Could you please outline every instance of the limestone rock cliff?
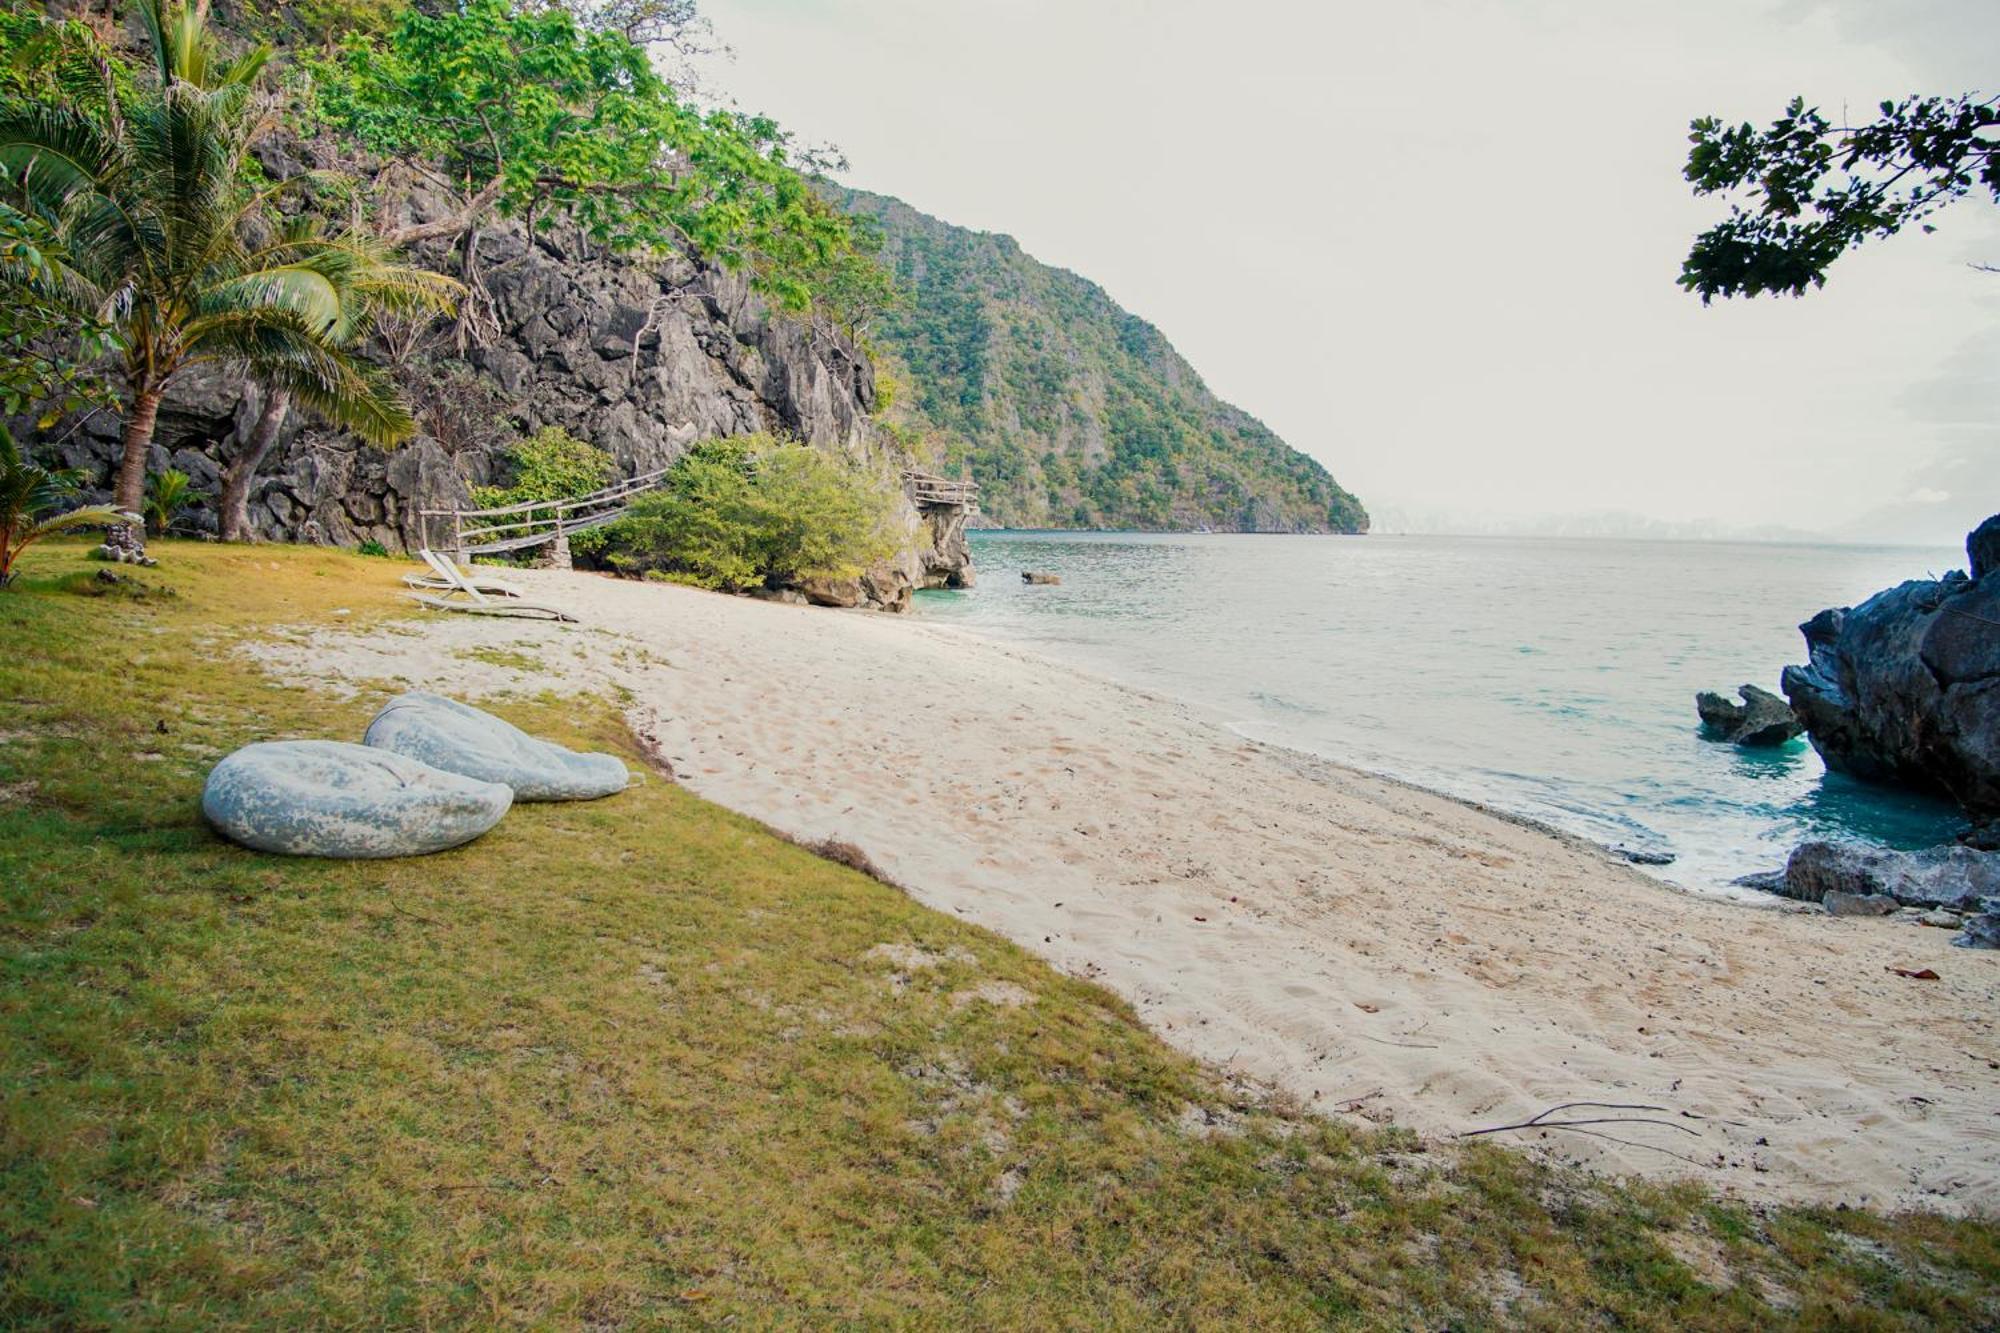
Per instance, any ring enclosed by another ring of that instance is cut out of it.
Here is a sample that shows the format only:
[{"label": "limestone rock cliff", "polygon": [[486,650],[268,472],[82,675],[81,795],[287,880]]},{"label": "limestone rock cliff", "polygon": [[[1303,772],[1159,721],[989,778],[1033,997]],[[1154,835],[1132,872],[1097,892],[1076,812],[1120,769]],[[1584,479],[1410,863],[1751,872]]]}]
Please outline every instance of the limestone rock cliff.
[{"label": "limestone rock cliff", "polygon": [[1957,799],[1976,820],[2000,820],[2000,570],[1994,566],[2000,521],[1989,520],[1968,539],[1970,574],[1953,571],[1940,580],[1914,580],[1875,595],[1856,607],[1824,610],[1801,626],[1811,658],[1806,665],[1786,667],[1781,685],[1829,768],[1868,780],[1897,783],[1937,791]]},{"label": "limestone rock cliff", "polygon": [[[476,335],[461,342],[449,330],[395,331],[368,350],[398,375],[419,413],[419,435],[394,450],[382,451],[294,411],[251,490],[249,512],[257,535],[274,540],[414,547],[445,535],[427,532],[419,511],[465,501],[471,486],[496,480],[505,444],[545,426],[558,426],[610,452],[625,476],[664,467],[698,439],[771,431],[893,471],[901,464],[886,433],[870,428],[877,390],[869,359],[847,339],[775,312],[738,275],[684,260],[641,262],[585,252],[565,235],[529,233],[512,222],[491,224],[478,234],[476,264],[485,294]],[[238,373],[207,370],[178,380],[162,408],[151,467],[187,471],[196,495],[213,497],[218,489],[218,462],[240,447],[262,409],[262,390]],[[911,505],[904,516],[910,539],[901,557],[864,578],[859,603],[900,609],[915,586],[948,580],[970,555]],[[103,412],[52,448],[65,465],[82,468],[108,489],[120,422]],[[333,164],[324,145],[306,143],[267,149],[265,166],[277,177]],[[440,214],[447,204],[416,191],[406,203],[411,220]],[[419,254],[440,271],[459,272],[459,257],[435,248]],[[199,506],[186,517],[193,526],[214,529],[214,517]]]}]

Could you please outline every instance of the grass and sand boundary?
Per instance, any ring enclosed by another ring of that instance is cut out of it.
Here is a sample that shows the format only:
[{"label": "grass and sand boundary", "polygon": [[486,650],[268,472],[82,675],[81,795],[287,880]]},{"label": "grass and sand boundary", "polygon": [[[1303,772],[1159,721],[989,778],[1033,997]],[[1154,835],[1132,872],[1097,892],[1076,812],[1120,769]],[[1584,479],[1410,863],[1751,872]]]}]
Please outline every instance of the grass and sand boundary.
[{"label": "grass and sand boundary", "polygon": [[[195,801],[208,764],[240,743],[277,736],[354,737],[397,682],[281,677],[233,650],[278,628],[308,654],[316,633],[430,644],[444,621],[416,619],[395,594],[398,565],[316,550],[166,544],[161,567],[101,586],[77,545],[38,549],[0,613],[0,1323],[198,1327],[330,1323],[962,1322],[1004,1325],[1623,1323],[1639,1327],[1910,1326],[1993,1322],[2000,1260],[1991,1224],[1963,1219],[1715,1202],[1699,1186],[1608,1182],[1484,1143],[1453,1145],[1319,1116],[1174,1051],[1104,987],[1061,973],[996,933],[806,852],[655,772],[604,804],[523,807],[471,847],[411,862],[331,864],[264,857],[222,845],[201,825]],[[542,734],[647,761],[623,719],[638,701],[609,681],[591,698],[521,688],[489,705]],[[551,648],[492,641],[456,660],[520,687],[558,663]],[[675,650],[636,640],[606,646],[649,670],[674,671]],[[688,737],[653,736],[669,762]]]}]

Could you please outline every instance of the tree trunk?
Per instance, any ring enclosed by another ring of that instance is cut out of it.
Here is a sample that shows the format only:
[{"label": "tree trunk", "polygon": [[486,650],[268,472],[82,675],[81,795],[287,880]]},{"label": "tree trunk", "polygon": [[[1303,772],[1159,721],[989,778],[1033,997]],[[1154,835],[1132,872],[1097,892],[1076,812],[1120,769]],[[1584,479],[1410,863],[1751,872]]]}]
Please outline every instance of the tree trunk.
[{"label": "tree trunk", "polygon": [[292,397],[289,389],[273,388],[268,391],[260,416],[251,435],[234,459],[222,470],[219,519],[221,540],[233,542],[252,540],[247,510],[248,493],[258,469],[274,445],[290,408]]},{"label": "tree trunk", "polygon": [[[121,463],[115,481],[114,506],[122,512],[137,513],[142,510],[145,475],[159,406],[164,393],[158,386],[143,384],[137,387],[127,417],[123,434]],[[127,525],[133,544],[143,550],[143,535],[132,525]]]}]

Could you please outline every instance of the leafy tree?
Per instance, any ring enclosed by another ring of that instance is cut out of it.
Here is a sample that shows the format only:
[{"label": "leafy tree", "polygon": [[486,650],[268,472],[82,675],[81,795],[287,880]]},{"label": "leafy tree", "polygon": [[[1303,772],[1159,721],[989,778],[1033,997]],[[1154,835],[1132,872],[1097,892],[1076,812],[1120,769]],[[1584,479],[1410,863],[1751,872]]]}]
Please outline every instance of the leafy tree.
[{"label": "leafy tree", "polygon": [[0,416],[33,416],[39,429],[46,429],[71,412],[108,406],[116,401],[102,367],[105,357],[120,348],[114,329],[103,319],[74,307],[71,267],[61,253],[59,237],[43,221],[0,202],[0,288],[9,298],[0,303]]},{"label": "leafy tree", "polygon": [[77,527],[116,524],[132,517],[109,506],[70,508],[82,480],[76,472],[45,469],[24,459],[11,433],[0,424],[0,590],[13,583],[17,559],[29,545],[55,533]]},{"label": "leafy tree", "polygon": [[815,196],[789,160],[789,138],[770,119],[700,109],[678,97],[639,45],[621,32],[584,26],[562,5],[537,6],[501,0],[464,0],[449,7],[405,9],[380,41],[349,38],[336,58],[316,65],[319,109],[333,124],[375,152],[438,165],[444,178],[465,184],[452,215],[388,231],[392,243],[461,236],[495,211],[543,229],[565,216],[594,241],[614,249],[686,252],[751,271],[765,291],[793,310],[810,305],[812,273],[847,245],[848,224]]},{"label": "leafy tree", "polygon": [[2000,98],[1965,97],[1915,97],[1880,103],[1878,119],[1863,125],[1837,125],[1796,98],[1779,118],[1762,130],[1748,123],[1729,128],[1712,116],[1693,121],[1685,175],[1697,195],[1738,192],[1727,218],[1698,235],[1683,266],[1680,283],[1707,302],[1719,295],[1799,294],[1825,284],[1827,268],[1841,255],[1871,239],[1888,238],[1912,223],[1934,231],[1928,219],[1941,208],[1970,194],[1981,193],[2000,203]]},{"label": "leafy tree", "polygon": [[231,59],[221,50],[201,7],[168,8],[165,0],[141,0],[136,7],[155,57],[152,75],[129,99],[111,98],[102,110],[70,101],[10,101],[0,104],[0,169],[23,211],[50,225],[61,240],[67,264],[55,292],[79,315],[105,315],[115,327],[124,357],[126,413],[114,501],[121,511],[138,510],[159,404],[173,379],[191,365],[218,360],[246,366],[320,413],[380,444],[396,443],[413,429],[409,411],[381,374],[354,359],[347,348],[365,306],[354,295],[366,288],[373,301],[413,306],[439,297],[440,278],[380,262],[379,248],[355,238],[323,236],[310,222],[294,222],[267,236],[262,225],[274,198],[288,186],[264,183],[247,153],[263,118],[253,96],[269,51],[259,46]]},{"label": "leafy tree", "polygon": [[883,480],[806,446],[776,442],[768,437],[750,437],[699,444],[677,463],[661,489],[642,498],[627,517],[606,530],[607,560],[614,568],[652,571],[695,586],[732,590],[852,577],[896,550],[895,491]]}]

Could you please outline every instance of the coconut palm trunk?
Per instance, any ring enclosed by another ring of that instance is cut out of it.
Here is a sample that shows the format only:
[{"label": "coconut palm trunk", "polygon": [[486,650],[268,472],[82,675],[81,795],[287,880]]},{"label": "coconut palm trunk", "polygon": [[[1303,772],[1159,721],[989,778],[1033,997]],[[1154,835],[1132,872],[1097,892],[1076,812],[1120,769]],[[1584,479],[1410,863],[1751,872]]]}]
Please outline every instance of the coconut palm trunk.
[{"label": "coconut palm trunk", "polygon": [[[123,430],[121,461],[114,486],[114,507],[124,513],[139,513],[142,507],[148,461],[163,391],[143,382],[136,388]],[[143,547],[142,532],[135,525],[128,529],[134,545]]]},{"label": "coconut palm trunk", "polygon": [[221,539],[232,542],[253,540],[247,509],[249,491],[257,471],[275,444],[292,402],[292,393],[288,388],[278,387],[268,392],[258,420],[248,440],[221,472],[219,521]]}]

